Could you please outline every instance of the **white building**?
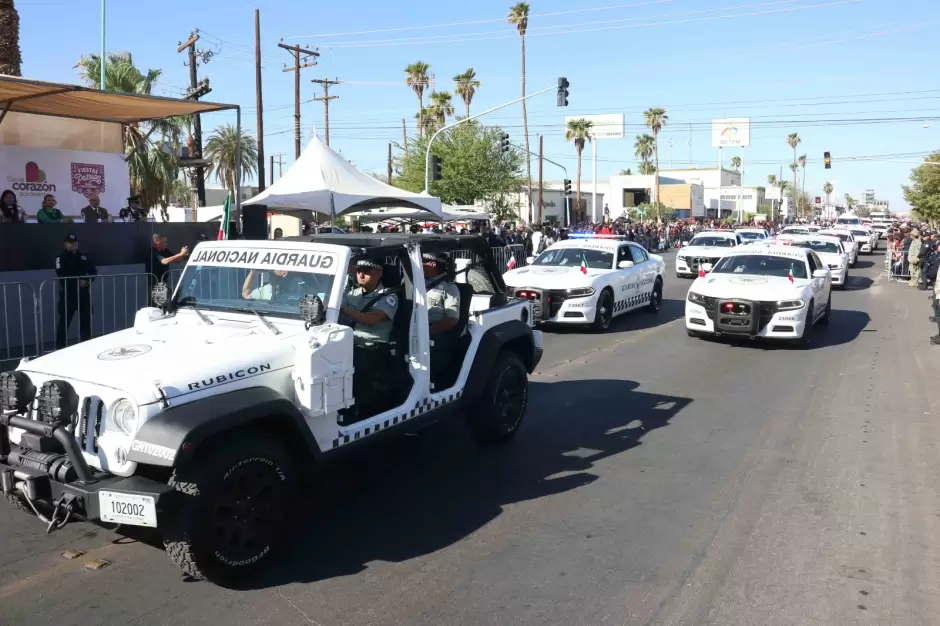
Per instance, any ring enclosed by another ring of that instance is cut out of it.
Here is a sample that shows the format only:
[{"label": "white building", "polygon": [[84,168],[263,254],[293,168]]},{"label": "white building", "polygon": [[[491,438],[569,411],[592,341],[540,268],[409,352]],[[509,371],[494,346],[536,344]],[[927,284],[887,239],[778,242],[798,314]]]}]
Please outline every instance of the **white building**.
[{"label": "white building", "polygon": [[[603,220],[605,202],[607,201],[609,187],[607,183],[598,181],[596,197],[596,204],[594,200],[594,190],[592,182],[582,180],[580,190],[581,205],[580,212],[576,204],[577,187],[575,181],[571,181],[571,222],[576,222],[587,220],[598,222]],[[567,224],[566,209],[563,180],[543,180],[542,193],[542,209],[540,215],[540,222],[552,222],[560,224]],[[525,215],[527,208],[525,201],[525,192],[520,193],[520,220],[525,222]],[[538,199],[538,182],[534,179],[532,193],[532,203],[533,209],[537,207]]]}]

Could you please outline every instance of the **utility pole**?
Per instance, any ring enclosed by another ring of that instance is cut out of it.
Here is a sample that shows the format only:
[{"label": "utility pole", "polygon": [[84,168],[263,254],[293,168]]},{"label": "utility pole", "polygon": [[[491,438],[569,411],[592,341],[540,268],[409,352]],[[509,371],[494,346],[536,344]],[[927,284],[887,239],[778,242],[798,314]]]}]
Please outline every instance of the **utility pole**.
[{"label": "utility pole", "polygon": [[392,175],[393,171],[392,162],[392,146],[391,141],[388,145],[388,162],[387,166],[388,180],[387,179],[388,184],[392,184]]},{"label": "utility pole", "polygon": [[[280,175],[282,175],[283,155],[282,153],[277,153],[270,155],[270,174],[269,178],[270,182],[269,184],[273,186],[275,178],[274,177],[274,167],[276,161],[280,169]],[[274,160],[277,156],[277,161]]]},{"label": "utility pole", "polygon": [[543,206],[543,163],[544,153],[543,149],[544,145],[544,137],[539,134],[539,155],[538,194],[537,223],[541,223],[542,210]]},{"label": "utility pole", "polygon": [[265,168],[264,145],[263,118],[262,80],[261,61],[260,24],[260,10],[255,8],[255,59],[256,79],[257,133],[258,177],[259,193],[265,189]]},{"label": "utility pole", "polygon": [[329,96],[328,90],[330,85],[337,85],[342,84],[337,80],[330,81],[329,79],[313,79],[311,82],[322,85],[324,94],[322,97],[314,97],[313,101],[322,101],[324,104],[324,116],[325,138],[325,142],[328,147],[330,143],[329,138],[329,102],[339,98],[339,96]]},{"label": "utility pole", "polygon": [[[199,60],[204,64],[209,62],[214,53],[210,51],[196,50],[196,44],[200,38],[197,30],[190,33],[189,39],[184,43],[179,43],[178,54],[188,49],[188,65],[190,72],[190,86],[186,98],[191,99],[196,99],[210,92],[208,77],[200,83],[197,72]],[[204,168],[200,165],[196,165],[196,183],[198,206],[202,207],[206,206],[205,183],[205,175]],[[195,114],[193,120],[195,155],[189,155],[198,159],[202,159],[202,135],[200,114]]]},{"label": "utility pole", "polygon": [[300,70],[309,67],[315,66],[317,61],[307,62],[311,58],[315,59],[320,56],[318,52],[296,46],[289,46],[285,44],[283,42],[278,43],[278,47],[286,50],[292,54],[294,61],[293,67],[283,67],[284,72],[294,72],[295,76],[295,111],[294,115],[295,121],[295,159],[299,159],[301,151],[300,100]]},{"label": "utility pole", "polygon": [[402,118],[403,145],[403,149],[407,152],[407,131],[406,122],[405,118]]}]

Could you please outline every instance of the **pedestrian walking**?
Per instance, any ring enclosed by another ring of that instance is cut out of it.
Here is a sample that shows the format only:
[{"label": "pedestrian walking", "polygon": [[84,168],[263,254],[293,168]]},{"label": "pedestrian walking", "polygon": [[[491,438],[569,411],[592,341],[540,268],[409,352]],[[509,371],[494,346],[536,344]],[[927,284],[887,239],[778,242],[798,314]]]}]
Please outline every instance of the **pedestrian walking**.
[{"label": "pedestrian walking", "polygon": [[85,341],[91,338],[91,308],[90,285],[97,273],[95,265],[79,248],[78,238],[72,233],[64,238],[64,251],[56,258],[55,265],[58,287],[56,347],[60,349],[67,345],[67,331],[77,310],[80,341]]}]

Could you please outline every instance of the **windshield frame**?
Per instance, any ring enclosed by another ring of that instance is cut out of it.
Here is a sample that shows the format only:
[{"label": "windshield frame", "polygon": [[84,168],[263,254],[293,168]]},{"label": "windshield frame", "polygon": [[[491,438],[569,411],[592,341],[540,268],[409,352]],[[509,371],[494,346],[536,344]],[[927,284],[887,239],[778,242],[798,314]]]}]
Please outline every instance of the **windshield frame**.
[{"label": "windshield frame", "polygon": [[805,276],[799,276],[798,273],[794,273],[794,278],[803,280],[809,278],[809,271],[806,259],[806,256],[796,259],[783,255],[765,253],[755,252],[735,254],[723,257],[712,269],[709,275],[752,276],[771,278],[787,278],[786,274],[779,276],[775,274],[739,273],[732,271],[727,271],[727,267],[737,258],[750,257],[764,257],[777,259],[790,260],[791,264],[796,263],[802,267],[802,272]]}]

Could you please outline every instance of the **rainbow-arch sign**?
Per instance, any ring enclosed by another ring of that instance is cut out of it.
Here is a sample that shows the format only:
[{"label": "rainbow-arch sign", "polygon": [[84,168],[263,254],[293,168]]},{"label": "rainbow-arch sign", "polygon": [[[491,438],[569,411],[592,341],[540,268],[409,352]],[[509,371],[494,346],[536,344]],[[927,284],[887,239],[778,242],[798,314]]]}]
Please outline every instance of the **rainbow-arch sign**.
[{"label": "rainbow-arch sign", "polygon": [[717,148],[732,147],[749,147],[750,143],[750,118],[727,118],[723,119],[713,120],[712,125],[712,146]]}]

